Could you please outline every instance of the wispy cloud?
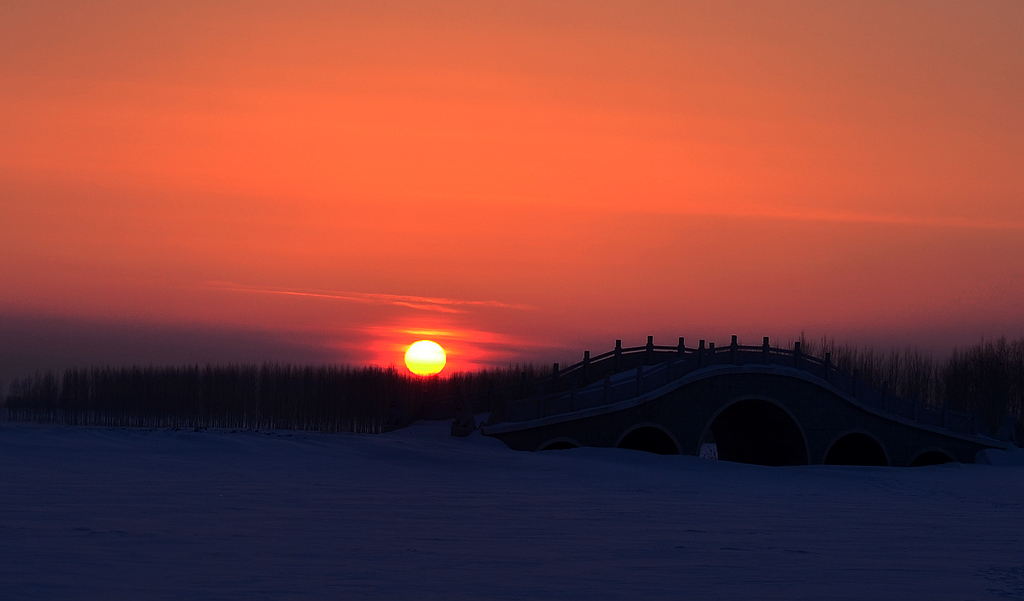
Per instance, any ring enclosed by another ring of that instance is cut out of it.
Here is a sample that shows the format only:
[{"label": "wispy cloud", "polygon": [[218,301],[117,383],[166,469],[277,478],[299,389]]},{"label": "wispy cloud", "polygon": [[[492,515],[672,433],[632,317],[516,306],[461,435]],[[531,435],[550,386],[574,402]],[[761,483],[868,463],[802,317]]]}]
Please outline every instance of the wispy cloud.
[{"label": "wispy cloud", "polygon": [[219,290],[249,293],[293,296],[403,307],[419,310],[453,314],[466,313],[468,309],[474,307],[525,310],[532,308],[526,305],[513,304],[490,300],[472,300],[377,293],[271,288],[248,286],[230,282],[208,282],[207,287]]},{"label": "wispy cloud", "polygon": [[738,209],[734,210],[694,210],[687,214],[726,217],[773,219],[781,220],[815,222],[853,223],[972,229],[1012,231],[1024,231],[1024,222],[1011,220],[977,219],[962,217],[953,217],[866,213],[817,211],[809,210],[781,210]]},{"label": "wispy cloud", "polygon": [[432,328],[411,327],[407,324],[395,324],[377,325],[353,328],[353,330],[366,334],[376,339],[382,339],[397,338],[405,342],[409,337],[418,338],[428,338],[440,341],[449,340],[470,343],[479,347],[496,347],[521,349],[526,348],[559,348],[559,346],[546,341],[505,333],[476,329],[444,326]]}]

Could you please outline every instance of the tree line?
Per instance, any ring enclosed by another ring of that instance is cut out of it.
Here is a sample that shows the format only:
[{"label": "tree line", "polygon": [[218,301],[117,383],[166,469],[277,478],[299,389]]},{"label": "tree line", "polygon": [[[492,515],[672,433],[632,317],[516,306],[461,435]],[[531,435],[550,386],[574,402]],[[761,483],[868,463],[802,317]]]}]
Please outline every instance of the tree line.
[{"label": "tree line", "polygon": [[[59,373],[42,373],[12,381],[1,398],[0,416],[12,421],[129,427],[292,429],[329,431],[374,432],[400,427],[419,419],[453,418],[459,410],[490,411],[501,396],[486,393],[498,389],[521,389],[522,382],[543,373],[531,365],[512,365],[502,368],[421,378],[390,367],[263,365],[71,368]],[[987,341],[956,350],[943,360],[913,349],[881,351],[837,343],[834,339],[807,340],[800,336],[803,351],[821,358],[830,353],[832,363],[839,369],[901,397],[966,413],[977,412],[986,428],[994,432],[1008,414],[1016,419],[1020,439],[1024,422],[1024,339]]]},{"label": "tree line", "polygon": [[48,372],[14,380],[2,400],[7,420],[80,425],[125,427],[279,429],[361,432],[376,432],[399,427],[419,419],[444,419],[456,415],[462,395],[504,386],[534,375],[530,365],[422,378],[388,367],[306,366],[267,364],[215,366],[70,368],[59,374]]},{"label": "tree line", "polygon": [[954,351],[942,360],[912,348],[883,351],[837,343],[834,339],[824,338],[818,341],[808,341],[801,335],[801,347],[819,358],[830,352],[832,363],[838,368],[880,388],[887,388],[897,396],[926,403],[938,408],[947,407],[952,410],[967,413],[977,412],[985,426],[994,433],[1007,415],[1016,419],[1018,440],[1024,431],[1024,338],[1010,341],[1005,338],[980,343]]}]

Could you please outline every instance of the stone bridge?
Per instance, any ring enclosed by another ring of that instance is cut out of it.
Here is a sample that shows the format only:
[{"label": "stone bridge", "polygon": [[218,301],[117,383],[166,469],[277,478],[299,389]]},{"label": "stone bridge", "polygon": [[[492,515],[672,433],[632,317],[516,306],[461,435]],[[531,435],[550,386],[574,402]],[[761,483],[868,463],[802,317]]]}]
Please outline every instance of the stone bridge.
[{"label": "stone bridge", "polygon": [[767,337],[760,346],[740,346],[734,336],[729,346],[716,348],[701,341],[697,348],[688,348],[681,337],[677,346],[654,346],[651,336],[644,347],[623,348],[618,340],[615,350],[593,358],[586,353],[583,361],[560,372],[556,363],[549,377],[521,385],[517,399],[505,401],[481,428],[483,434],[501,439],[513,449],[534,451],[589,446],[630,448],[664,454],[710,455],[726,460],[766,465],[838,464],[854,465],[919,466],[954,461],[971,463],[979,451],[989,448],[1007,449],[1009,444],[983,434],[977,417],[896,397],[835,368],[828,353],[823,359],[804,354],[798,342],[793,349],[772,348]]}]

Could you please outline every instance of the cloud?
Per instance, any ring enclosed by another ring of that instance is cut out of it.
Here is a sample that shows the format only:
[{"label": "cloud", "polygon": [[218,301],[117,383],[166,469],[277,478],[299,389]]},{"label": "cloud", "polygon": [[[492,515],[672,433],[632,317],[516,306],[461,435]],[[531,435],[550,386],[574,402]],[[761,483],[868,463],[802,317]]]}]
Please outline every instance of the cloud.
[{"label": "cloud", "polygon": [[248,286],[230,282],[209,282],[206,287],[221,290],[248,293],[281,295],[314,298],[403,307],[419,310],[453,314],[466,313],[468,308],[476,307],[521,310],[532,309],[527,305],[513,304],[490,300],[483,301],[407,295],[342,291],[334,291],[270,288]]},{"label": "cloud", "polygon": [[1024,223],[1011,220],[975,219],[960,217],[920,216],[912,215],[792,210],[734,209],[736,210],[701,210],[687,211],[685,214],[721,217],[753,218],[814,222],[853,223],[972,229],[1011,231],[1024,231]]},{"label": "cloud", "polygon": [[336,335],[328,332],[285,330],[267,330],[226,325],[191,323],[162,323],[68,316],[45,316],[0,312],[0,383],[9,383],[13,378],[26,376],[41,371],[93,366],[217,364],[278,362],[313,365],[364,362],[358,350],[338,344]]}]

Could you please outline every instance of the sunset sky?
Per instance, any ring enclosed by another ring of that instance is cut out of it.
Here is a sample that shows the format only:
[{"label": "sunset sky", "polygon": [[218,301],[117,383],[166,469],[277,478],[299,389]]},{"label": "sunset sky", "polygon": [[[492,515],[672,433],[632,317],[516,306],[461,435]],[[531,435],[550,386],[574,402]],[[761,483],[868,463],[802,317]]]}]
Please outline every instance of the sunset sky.
[{"label": "sunset sky", "polygon": [[887,348],[911,344],[938,353],[986,338],[1024,334],[1024,2],[405,2],[6,2],[0,14],[0,379],[42,368],[92,364],[263,361],[397,365],[411,341],[433,338],[448,350],[448,370],[579,359],[584,349],[605,352],[621,337],[626,345],[696,339],[787,342],[801,334]]}]

